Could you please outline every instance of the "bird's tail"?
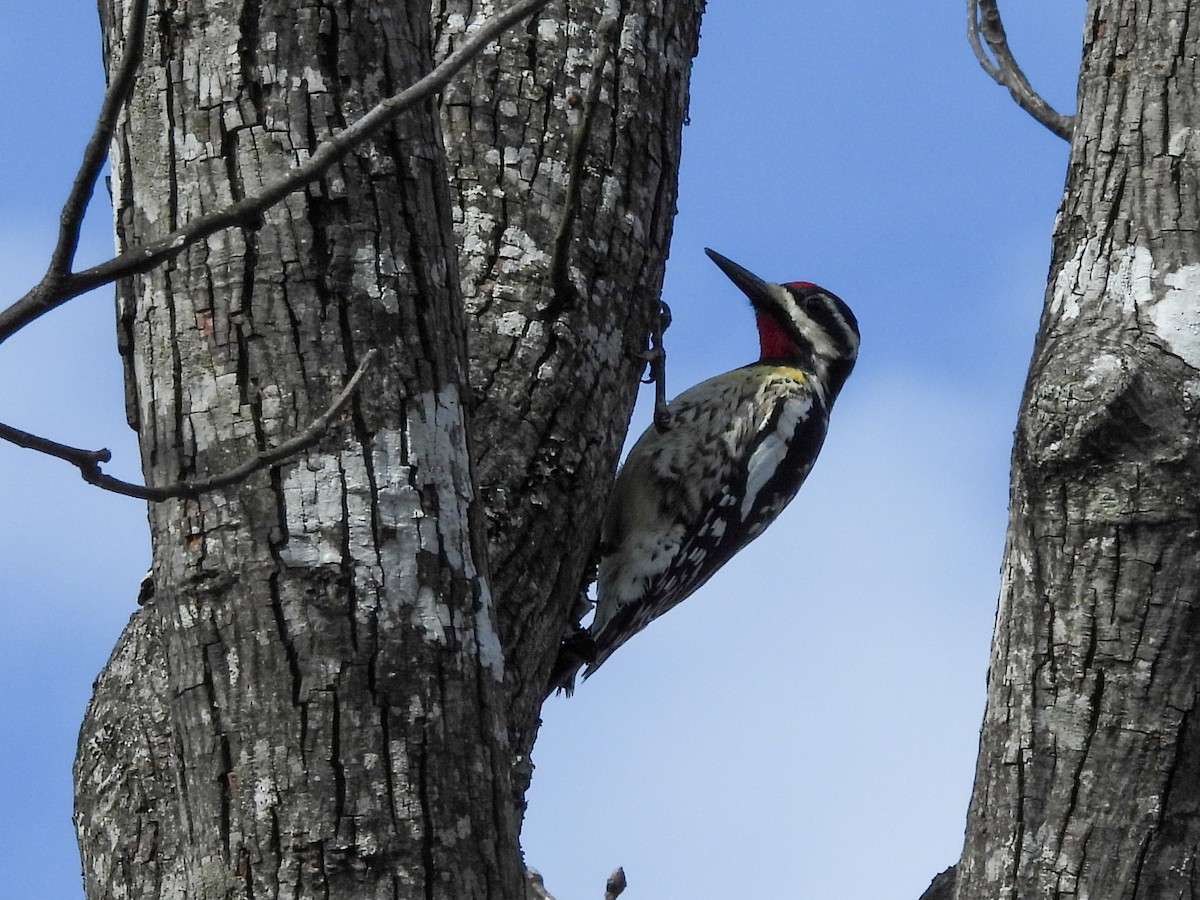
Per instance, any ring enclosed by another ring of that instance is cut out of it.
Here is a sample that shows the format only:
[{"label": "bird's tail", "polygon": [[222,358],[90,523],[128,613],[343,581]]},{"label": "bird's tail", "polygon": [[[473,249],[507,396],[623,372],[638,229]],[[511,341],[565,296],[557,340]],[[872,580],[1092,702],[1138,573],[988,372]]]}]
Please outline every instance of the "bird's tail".
[{"label": "bird's tail", "polygon": [[589,664],[589,671],[596,658],[597,652],[596,643],[586,628],[578,627],[562,641],[549,681],[546,696],[558,691],[569,697],[573,694],[576,675],[585,664]]}]

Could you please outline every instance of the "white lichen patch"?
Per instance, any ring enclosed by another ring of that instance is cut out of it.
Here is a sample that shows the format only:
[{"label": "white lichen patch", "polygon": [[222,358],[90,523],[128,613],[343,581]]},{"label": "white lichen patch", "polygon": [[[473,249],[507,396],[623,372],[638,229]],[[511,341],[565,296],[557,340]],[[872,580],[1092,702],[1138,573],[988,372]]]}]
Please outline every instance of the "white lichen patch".
[{"label": "white lichen patch", "polygon": [[614,367],[618,365],[624,355],[624,343],[622,335],[614,329],[608,329],[603,333],[593,324],[589,322],[582,327],[581,335],[583,343],[593,348],[595,355],[595,363],[601,367]]},{"label": "white lichen patch", "polygon": [[[421,550],[439,555],[445,565],[456,571],[467,581],[478,584],[480,579],[471,556],[467,516],[473,497],[465,435],[464,413],[457,386],[448,385],[439,390],[425,392],[412,399],[407,430],[410,459],[422,484],[434,487],[437,498],[437,518],[421,516],[417,521]],[[443,629],[462,629],[458,636],[465,646],[477,645],[481,661],[498,680],[503,677],[502,655],[492,627],[493,612],[490,594],[483,590],[475,607],[473,619],[469,624],[456,621],[443,601],[422,584],[417,606],[419,623],[429,632],[435,620]]]},{"label": "white lichen patch", "polygon": [[268,821],[277,803],[277,791],[273,779],[267,774],[256,779],[253,789],[252,803],[256,820],[261,821]]},{"label": "white lichen patch", "polygon": [[602,181],[601,202],[601,211],[605,213],[610,214],[617,209],[623,194],[623,185],[617,177],[607,174]]},{"label": "white lichen patch", "polygon": [[445,643],[447,635],[451,632],[453,625],[450,609],[446,604],[439,602],[438,597],[432,588],[423,584],[417,593],[413,620],[424,630],[427,640],[434,643]]},{"label": "white lichen patch", "polygon": [[1195,158],[1200,157],[1200,129],[1188,126],[1184,126],[1175,130],[1169,138],[1167,152],[1171,157],[1188,157]]},{"label": "white lichen patch", "polygon": [[[465,518],[472,493],[468,470],[463,411],[456,385],[448,385],[437,391],[427,391],[411,399],[408,421],[408,434],[411,459],[419,471],[420,482],[436,489],[438,517],[433,529],[422,530],[422,548],[441,554],[447,565],[456,571],[467,574],[463,550],[455,536],[467,534]],[[451,540],[441,541],[441,534],[446,534]]]},{"label": "white lichen patch", "polygon": [[[503,678],[502,652],[494,629],[491,599],[473,564],[467,515],[473,498],[461,402],[456,388],[449,387],[412,397],[405,427],[375,432],[369,466],[359,445],[349,445],[337,454],[312,455],[288,469],[283,480],[286,538],[278,557],[287,566],[345,566],[348,553],[360,591],[356,614],[371,619],[379,629],[416,626],[428,641],[439,644],[458,643],[472,651],[497,679]],[[442,594],[440,583],[422,575],[421,558],[435,557],[467,581],[479,586],[480,596],[465,611]],[[318,686],[336,679],[333,671],[308,673],[306,683]],[[304,623],[288,623],[292,629],[301,629]],[[432,489],[437,499],[428,501]]]},{"label": "white lichen patch", "polygon": [[1200,369],[1200,265],[1188,265],[1166,275],[1163,279],[1166,290],[1162,298],[1149,310],[1149,321],[1154,331],[1169,350],[1193,368]]},{"label": "white lichen patch", "polygon": [[[368,246],[361,246],[355,251],[354,260],[354,266],[351,278],[352,287],[364,296],[376,301],[382,300],[378,275],[379,261],[375,250]],[[392,267],[398,269],[393,260]]]},{"label": "white lichen patch", "polygon": [[131,208],[144,217],[147,223],[151,225],[157,223],[160,217],[166,211],[165,200],[160,191],[155,188],[149,180],[134,179],[132,202],[127,209]]},{"label": "white lichen patch", "polygon": [[470,258],[486,256],[490,246],[490,236],[496,227],[496,218],[490,212],[477,206],[468,205],[462,209],[462,219],[457,228],[463,242],[464,251]]},{"label": "white lichen patch", "polygon": [[323,93],[327,91],[323,76],[320,71],[307,65],[303,71],[302,75],[294,80],[294,85],[297,89],[306,84],[309,93]]},{"label": "white lichen patch", "polygon": [[201,371],[186,387],[186,398],[188,406],[188,424],[192,440],[197,451],[202,451],[219,440],[246,436],[252,433],[253,425],[248,409],[243,410],[240,405],[236,373],[213,374],[209,371]]},{"label": "white lichen patch", "polygon": [[[1152,330],[1168,350],[1194,368],[1200,369],[1200,265],[1187,265],[1166,274],[1160,272],[1150,249],[1142,245],[1123,248],[1108,256],[1100,255],[1096,239],[1080,243],[1075,253],[1059,270],[1053,288],[1051,308],[1065,320],[1075,319],[1083,310],[1109,307],[1113,313],[1139,320],[1141,325]],[[1093,381],[1115,374],[1104,370],[1102,357],[1087,377]],[[1173,138],[1180,152],[1192,152],[1179,143],[1186,139],[1177,131]]]},{"label": "white lichen patch", "polygon": [[517,310],[511,310],[498,317],[495,322],[495,329],[499,334],[511,337],[520,337],[524,332],[528,324],[528,318]]},{"label": "white lichen patch", "polygon": [[1077,318],[1083,309],[1096,309],[1115,303],[1120,314],[1132,317],[1140,306],[1153,302],[1154,260],[1149,248],[1139,245],[1122,249],[1107,256],[1102,253],[1097,239],[1090,239],[1080,244],[1071,258],[1063,264],[1055,278],[1050,308],[1065,320]]},{"label": "white lichen patch", "polygon": [[286,518],[287,543],[280,549],[279,557],[285,566],[336,565],[342,560],[341,544],[343,511],[343,485],[337,458],[311,455],[289,469],[283,480],[282,486]]},{"label": "white lichen patch", "polygon": [[480,663],[493,672],[498,681],[503,679],[504,659],[500,640],[493,626],[493,600],[488,587],[485,583],[478,604],[479,610],[476,620],[476,628],[475,635]]},{"label": "white lichen patch", "polygon": [[1101,386],[1119,380],[1124,380],[1125,368],[1125,361],[1120,357],[1111,353],[1100,353],[1091,363],[1085,376],[1082,380],[1082,385],[1086,387]]},{"label": "white lichen patch", "polygon": [[1079,315],[1079,298],[1077,292],[1090,243],[1083,243],[1078,246],[1074,255],[1060,268],[1056,277],[1051,302],[1051,309],[1059,314],[1063,320],[1074,320]]},{"label": "white lichen patch", "polygon": [[516,226],[511,226],[504,231],[501,238],[500,257],[507,259],[521,259],[526,265],[541,264],[549,265],[550,257],[527,232]]},{"label": "white lichen patch", "polygon": [[182,158],[187,161],[194,161],[198,159],[211,157],[213,155],[211,145],[202,141],[193,133],[188,132],[184,137],[180,151]]},{"label": "white lichen patch", "polygon": [[1152,253],[1146,246],[1135,245],[1125,251],[1114,254],[1114,274],[1109,278],[1108,293],[1120,301],[1123,309],[1126,313],[1134,313],[1139,307],[1154,302],[1154,279],[1156,271]]}]

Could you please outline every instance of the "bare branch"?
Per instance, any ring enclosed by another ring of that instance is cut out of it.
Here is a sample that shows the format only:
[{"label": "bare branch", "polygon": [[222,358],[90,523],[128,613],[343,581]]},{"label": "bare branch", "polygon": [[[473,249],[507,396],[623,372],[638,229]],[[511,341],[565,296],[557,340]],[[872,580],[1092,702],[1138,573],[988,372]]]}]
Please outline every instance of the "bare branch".
[{"label": "bare branch", "polygon": [[618,867],[609,877],[606,884],[605,900],[614,900],[622,894],[627,886],[626,877],[622,867]]},{"label": "bare branch", "polygon": [[262,214],[289,194],[320,177],[332,165],[413,106],[436,94],[468,63],[507,28],[545,6],[550,0],[521,0],[482,24],[426,76],[402,92],[384,99],[354,124],[321,143],[307,160],[258,193],[215,212],[193,220],[160,239],[129,249],[108,261],[77,273],[47,278],[0,314],[0,343],[37,318],[81,294],[122,277],[143,273],[181,253],[185,248],[225,228],[253,224],[261,218]]},{"label": "bare branch", "polygon": [[[968,37],[976,58],[986,73],[1000,85],[1006,87],[1018,105],[1055,134],[1070,142],[1075,117],[1058,113],[1032,87],[1010,50],[996,0],[967,0],[968,26]],[[983,45],[984,40],[993,57],[994,62]]]},{"label": "bare branch", "polygon": [[313,445],[321,438],[333,420],[347,404],[379,352],[372,348],[365,355],[352,377],[330,406],[303,431],[274,448],[263,450],[236,467],[219,475],[156,487],[133,484],[105,474],[100,470],[100,464],[112,460],[109,449],[85,450],[58,443],[0,423],[0,438],[23,447],[62,459],[76,466],[85,481],[111,492],[155,502],[177,497],[191,497],[240,482],[255,472],[284,461]]},{"label": "bare branch", "polygon": [[142,55],[148,0],[135,0],[131,10],[121,58],[106,90],[94,130],[85,149],[82,161],[68,197],[61,212],[58,240],[51,257],[47,278],[59,278],[69,275],[76,254],[82,222],[98,178],[103,168],[121,110],[129,96]]},{"label": "bare branch", "polygon": [[0,438],[21,447],[66,460],[82,470],[98,468],[98,464],[111,461],[111,452],[105,448],[93,451],[71,447],[4,424],[0,422]]}]

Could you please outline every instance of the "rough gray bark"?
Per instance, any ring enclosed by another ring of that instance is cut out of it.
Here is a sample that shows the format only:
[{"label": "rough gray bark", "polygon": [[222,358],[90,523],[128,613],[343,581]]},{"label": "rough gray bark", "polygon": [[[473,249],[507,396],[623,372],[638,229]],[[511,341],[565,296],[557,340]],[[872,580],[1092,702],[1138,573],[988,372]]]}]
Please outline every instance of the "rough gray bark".
[{"label": "rough gray bark", "polygon": [[1014,445],[1010,520],[976,781],[954,896],[962,900],[1046,897],[1135,898],[1200,896],[1200,734],[1195,717],[1200,680],[1200,393],[1200,21],[1187,1],[1091,0],[1086,19],[1079,99],[1065,195],[1056,226],[1050,284]]},{"label": "rough gray bark", "polygon": [[[532,746],[549,671],[575,599],[584,588],[615,459],[619,455],[646,348],[646,331],[656,313],[675,205],[682,119],[687,107],[690,61],[696,52],[702,3],[635,2],[551,6],[528,30],[506,34],[498,53],[486,55],[443,95],[442,116],[462,259],[462,288],[470,320],[470,379],[477,405],[471,412],[477,475],[487,514],[493,587],[508,667],[509,721],[518,754],[526,758]],[[440,49],[453,44],[455,22],[479,4],[450,0],[443,5]],[[572,187],[580,193],[567,224],[567,253],[555,247]],[[602,77],[594,109],[588,109],[587,88],[597,73]],[[573,176],[569,159],[578,146],[584,169]],[[555,285],[556,262],[561,264],[567,284]]]},{"label": "rough gray bark", "polygon": [[[586,571],[602,498],[621,443],[663,270],[674,199],[679,140],[702,3],[629,2],[612,5],[613,28],[595,29],[601,10],[551,8],[484,58],[434,107],[417,112],[265,216],[261,227],[219,234],[119,289],[119,325],[128,372],[130,422],[139,430],[146,480],[156,484],[217,471],[288,437],[321,411],[370,348],[381,356],[343,423],[305,455],[230,489],[150,507],[157,595],[132,621],[96,687],[76,758],[77,822],[88,897],[523,897],[525,880],[518,845],[521,805],[545,678]],[[121,246],[162,233],[269,180],[375,102],[417,78],[490,4],[422,3],[336,0],[301,6],[281,0],[234,0],[190,5],[154,0],[139,83],[114,143],[114,199]],[[548,288],[575,141],[586,151],[563,285]],[[590,131],[576,139],[579,106],[603,40],[613,41]],[[125,2],[101,0],[108,49],[119,43]]]}]

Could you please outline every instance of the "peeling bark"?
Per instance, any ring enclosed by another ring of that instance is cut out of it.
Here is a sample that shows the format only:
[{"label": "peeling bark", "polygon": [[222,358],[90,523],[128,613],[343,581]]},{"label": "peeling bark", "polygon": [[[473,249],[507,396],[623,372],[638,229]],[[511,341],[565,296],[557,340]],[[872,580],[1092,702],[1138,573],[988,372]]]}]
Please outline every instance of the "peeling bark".
[{"label": "peeling bark", "polygon": [[[95,688],[76,758],[77,822],[88,898],[524,897],[526,882],[517,839],[544,681],[586,573],[599,514],[633,401],[647,322],[656,311],[674,202],[679,141],[702,4],[614,3],[615,41],[586,150],[567,268],[570,292],[545,288],[579,110],[570,98],[591,75],[600,9],[550,10],[479,61],[435,106],[416,111],[249,228],[219,233],[117,291],[130,423],[139,431],[146,481],[164,483],[218,472],[292,435],[326,407],[370,348],[381,356],[341,422],[314,448],[235,487],[150,507],[156,595],[132,620]],[[113,145],[115,223],[120,247],[158,235],[271,179],[380,99],[418,78],[491,3],[410,3],[332,0],[298,6],[281,0],[153,1],[143,69]],[[101,0],[108,56],[121,39],[125,0]]]},{"label": "peeling bark", "polygon": [[976,782],[954,897],[1164,898],[1200,896],[1195,858],[1200,850],[1200,733],[1194,720],[1200,680],[1200,373],[1200,106],[1200,23],[1185,0],[1151,4],[1133,0],[1094,0],[1089,4],[1076,122],[1065,196],[1056,225],[1050,285],[1014,445],[1010,520]]}]

